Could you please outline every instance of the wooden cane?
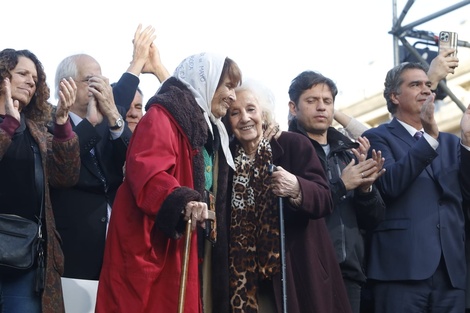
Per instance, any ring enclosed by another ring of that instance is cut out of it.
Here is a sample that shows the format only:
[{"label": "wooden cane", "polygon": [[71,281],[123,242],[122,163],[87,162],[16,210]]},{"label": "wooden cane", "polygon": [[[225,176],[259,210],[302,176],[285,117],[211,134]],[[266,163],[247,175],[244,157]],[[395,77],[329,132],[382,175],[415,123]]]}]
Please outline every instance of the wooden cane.
[{"label": "wooden cane", "polygon": [[184,308],[186,289],[188,272],[189,256],[190,252],[191,236],[192,232],[191,228],[192,224],[191,220],[193,219],[191,215],[187,222],[185,232],[185,241],[183,261],[182,268],[182,272],[180,280],[179,300],[178,303],[178,313],[184,313]]}]

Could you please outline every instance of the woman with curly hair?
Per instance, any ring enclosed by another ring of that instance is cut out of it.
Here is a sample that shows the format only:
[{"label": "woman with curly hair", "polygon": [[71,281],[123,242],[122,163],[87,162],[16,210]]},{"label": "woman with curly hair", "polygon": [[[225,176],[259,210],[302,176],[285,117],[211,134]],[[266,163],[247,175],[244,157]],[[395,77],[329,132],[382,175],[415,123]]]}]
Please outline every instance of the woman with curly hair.
[{"label": "woman with curly hair", "polygon": [[[76,86],[73,80],[62,80],[60,88],[60,96],[55,115],[55,128],[54,135],[47,132],[46,125],[51,118],[51,105],[47,102],[49,91],[43,66],[34,54],[27,50],[3,49],[0,54],[0,214],[13,214],[36,222],[40,225],[43,236],[44,264],[43,281],[36,278],[42,263],[37,259],[33,266],[25,270],[10,269],[2,267],[0,273],[0,303],[2,312],[56,313],[65,311],[63,302],[60,277],[63,271],[63,257],[56,229],[49,196],[49,185],[61,187],[72,186],[78,179],[80,163],[78,138],[72,130],[68,117],[69,110],[74,101],[76,93]],[[40,160],[41,165],[39,171],[35,165],[35,158]],[[43,183],[37,184],[35,178],[43,176]],[[36,171],[44,174],[36,176]],[[0,251],[1,255],[9,251]],[[42,190],[37,187],[43,185]]]}]

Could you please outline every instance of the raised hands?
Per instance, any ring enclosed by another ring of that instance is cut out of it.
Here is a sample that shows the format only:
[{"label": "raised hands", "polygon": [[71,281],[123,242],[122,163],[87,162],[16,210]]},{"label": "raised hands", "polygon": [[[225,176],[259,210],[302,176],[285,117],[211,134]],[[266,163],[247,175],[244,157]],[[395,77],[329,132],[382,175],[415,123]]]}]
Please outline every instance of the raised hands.
[{"label": "raised hands", "polygon": [[431,89],[435,90],[440,80],[444,79],[449,74],[454,74],[455,70],[459,63],[459,59],[455,56],[450,56],[450,54],[454,53],[456,49],[448,49],[444,50],[441,50],[437,56],[431,61],[429,69],[427,73],[428,77],[432,83]]},{"label": "raised hands", "polygon": [[358,136],[357,141],[359,144],[359,148],[357,149],[353,149],[354,154],[357,156],[361,154],[366,155],[367,155],[368,151],[370,148],[370,144],[369,140],[365,137],[359,137]]},{"label": "raised hands", "polygon": [[434,116],[435,106],[434,104],[435,94],[433,93],[429,95],[421,107],[420,118],[422,126],[423,126],[424,132],[430,135],[437,140],[439,134],[439,130]]},{"label": "raised hands", "polygon": [[17,120],[20,121],[20,105],[18,100],[13,100],[11,94],[11,86],[10,79],[6,77],[3,81],[3,85],[5,92],[5,113],[13,117]]},{"label": "raised hands", "polygon": [[[361,182],[359,186],[360,190],[364,193],[371,191],[371,187],[374,182],[385,173],[386,170],[383,167],[386,159],[382,157],[381,151],[377,152],[374,148],[372,151],[372,157],[368,160],[372,160],[376,163],[375,167],[361,173]],[[361,155],[360,159],[359,157],[360,162],[366,159],[366,155]]]},{"label": "raised hands", "polygon": [[168,71],[161,62],[160,55],[159,51],[154,42],[150,46],[148,59],[144,66],[142,70],[143,73],[152,73],[157,77],[160,82],[162,82],[167,79],[170,75]]},{"label": "raised hands", "polygon": [[381,151],[372,150],[372,157],[367,160],[367,153],[370,147],[369,140],[365,137],[359,137],[358,141],[360,145],[358,149],[351,149],[358,161],[357,165],[355,160],[353,160],[342,170],[341,178],[345,186],[346,190],[351,190],[359,187],[362,192],[368,192],[373,183],[381,176],[385,173],[385,169],[383,167],[385,160],[382,156]]},{"label": "raised hands", "polygon": [[[119,113],[117,109],[115,104],[113,95],[112,88],[109,83],[109,79],[101,75],[97,75],[89,78],[88,83],[88,90],[92,95],[90,98],[90,100],[87,111],[87,117],[90,122],[94,125],[101,123],[103,119],[103,116],[106,116],[110,124],[111,125],[115,125],[115,120],[119,117]],[[96,103],[96,112],[94,107]]]},{"label": "raised hands", "polygon": [[94,126],[98,125],[99,124],[103,121],[103,116],[100,111],[99,112],[98,105],[96,99],[92,96],[89,101],[87,108],[87,112],[86,117],[90,123]]},{"label": "raised hands", "polygon": [[133,58],[128,69],[128,71],[138,76],[142,73],[145,65],[148,60],[149,56],[149,51],[151,43],[156,39],[155,30],[152,26],[147,26],[143,31],[140,23],[134,35],[133,44]]},{"label": "raised hands", "polygon": [[74,80],[71,78],[67,79],[63,78],[59,86],[60,90],[59,91],[59,101],[57,106],[56,115],[56,124],[62,125],[66,123],[68,118],[68,114],[72,105],[74,104],[76,97],[77,91],[77,87]]},{"label": "raised hands", "polygon": [[155,29],[151,26],[147,26],[143,31],[140,23],[134,35],[133,43],[134,47],[133,55],[133,59],[127,71],[139,76],[142,73],[150,73],[155,75],[158,79],[161,82],[167,79],[170,75],[166,68],[163,65],[160,58],[160,54],[158,49],[154,42],[156,38]]}]

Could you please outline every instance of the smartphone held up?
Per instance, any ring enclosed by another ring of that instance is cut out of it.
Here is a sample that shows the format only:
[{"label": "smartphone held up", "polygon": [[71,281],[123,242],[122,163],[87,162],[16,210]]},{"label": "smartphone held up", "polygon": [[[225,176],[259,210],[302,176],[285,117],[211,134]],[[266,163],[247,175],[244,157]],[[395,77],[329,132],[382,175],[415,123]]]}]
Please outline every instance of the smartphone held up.
[{"label": "smartphone held up", "polygon": [[456,32],[442,31],[439,34],[439,42],[438,40],[439,52],[443,49],[455,49],[455,52],[449,55],[450,56],[457,56],[458,35]]}]

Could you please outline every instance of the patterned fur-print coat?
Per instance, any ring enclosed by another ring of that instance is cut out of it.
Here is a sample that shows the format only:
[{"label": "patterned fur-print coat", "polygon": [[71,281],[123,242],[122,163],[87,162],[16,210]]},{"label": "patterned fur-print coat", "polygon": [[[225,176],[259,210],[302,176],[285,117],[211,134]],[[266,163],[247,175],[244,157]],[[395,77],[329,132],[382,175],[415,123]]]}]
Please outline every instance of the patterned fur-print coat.
[{"label": "patterned fur-print coat", "polygon": [[[20,137],[27,127],[40,150],[44,172],[45,200],[44,216],[45,220],[45,225],[46,245],[45,249],[46,259],[46,267],[45,288],[42,294],[42,313],[58,313],[65,312],[64,304],[62,295],[61,278],[63,271],[64,258],[60,245],[60,238],[55,227],[55,222],[51,205],[49,193],[49,185],[60,187],[70,187],[78,181],[80,166],[79,145],[78,138],[72,130],[71,126],[68,121],[64,126],[55,126],[58,130],[54,136],[47,132],[45,127],[39,125],[33,121],[26,119],[21,114],[21,118],[26,121],[18,126],[18,122],[8,115],[5,119],[0,118],[0,163],[12,142],[13,134]],[[5,176],[1,179],[7,179]]]},{"label": "patterned fur-print coat", "polygon": [[[302,193],[302,204],[297,207],[285,198],[283,200],[284,216],[287,299],[288,311],[292,313],[308,313],[312,312],[333,313],[347,313],[352,312],[350,306],[338,263],[335,254],[332,242],[325,223],[324,217],[331,213],[333,206],[329,187],[324,170],[315,151],[306,137],[299,134],[288,132],[283,132],[278,139],[272,139],[270,143],[272,150],[273,164],[280,166],[297,177]],[[272,277],[272,281],[277,308],[277,312],[281,312],[282,304],[281,274],[277,273]],[[278,210],[278,199],[277,197],[274,210]],[[253,265],[248,263],[247,267]],[[229,177],[229,182],[233,181]]]}]

